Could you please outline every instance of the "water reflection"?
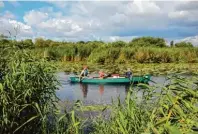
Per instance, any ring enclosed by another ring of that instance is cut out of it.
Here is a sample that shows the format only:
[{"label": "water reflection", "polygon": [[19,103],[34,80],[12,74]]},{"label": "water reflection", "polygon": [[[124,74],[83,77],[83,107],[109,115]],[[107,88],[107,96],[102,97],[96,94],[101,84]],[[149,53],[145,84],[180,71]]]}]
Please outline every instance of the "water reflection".
[{"label": "water reflection", "polygon": [[[83,98],[87,98],[87,96],[89,89],[89,84],[79,83],[80,89],[81,89]],[[99,96],[103,96],[104,92],[105,92],[105,85],[101,85],[103,84],[99,85],[94,85],[97,86],[98,86],[98,93],[101,95]],[[128,84],[126,85],[124,85],[125,93],[126,94],[127,94],[130,88],[130,85]],[[106,90],[108,90],[108,87],[106,87],[107,89]]]},{"label": "water reflection", "polygon": [[83,98],[87,98],[88,88],[88,84],[86,84],[80,83],[80,89],[82,90]]},{"label": "water reflection", "polygon": [[125,94],[127,94],[130,88],[130,84],[126,84],[125,87]]},{"label": "water reflection", "polygon": [[[56,95],[62,100],[69,100],[73,101],[77,100],[81,100],[86,104],[111,104],[113,98],[115,101],[119,96],[121,100],[124,100],[130,88],[130,85],[102,85],[92,84],[74,83],[70,83],[69,80],[70,75],[66,75],[66,74],[62,72],[58,74],[61,85],[59,88],[60,89],[56,91]],[[165,79],[165,77],[152,77],[152,80],[156,82],[157,83],[164,83]],[[143,91],[145,90],[142,90],[139,92]]]},{"label": "water reflection", "polygon": [[103,95],[104,91],[104,85],[99,85],[99,91],[100,95]]}]

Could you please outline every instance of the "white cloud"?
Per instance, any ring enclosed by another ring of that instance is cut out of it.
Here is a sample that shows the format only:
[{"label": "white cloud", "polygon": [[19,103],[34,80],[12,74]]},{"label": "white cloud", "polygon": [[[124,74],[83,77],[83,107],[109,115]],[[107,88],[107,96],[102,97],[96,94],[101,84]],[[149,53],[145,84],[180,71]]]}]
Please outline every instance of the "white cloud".
[{"label": "white cloud", "polygon": [[139,37],[137,36],[123,36],[125,37],[117,36],[109,36],[111,37],[107,37],[107,38],[103,40],[107,41],[111,41],[110,42],[114,41],[118,41],[121,40],[127,42],[131,41],[133,39]]},{"label": "white cloud", "polygon": [[[12,37],[15,36],[19,37],[20,38],[27,37],[31,38],[33,35],[33,31],[31,27],[32,26],[29,26],[23,23],[19,22],[15,20],[5,18],[1,17],[0,20],[0,33],[4,34],[5,35],[10,36],[10,33]],[[17,30],[14,29],[16,28]]]},{"label": "white cloud", "polygon": [[198,35],[195,36],[187,37],[183,39],[175,40],[175,43],[183,41],[186,42],[191,42],[193,45],[198,47]]},{"label": "white cloud", "polygon": [[126,13],[133,14],[142,15],[146,15],[151,14],[149,15],[159,14],[160,12],[160,8],[155,2],[151,1],[145,1],[133,0],[135,1],[131,1],[127,6],[127,8]]},{"label": "white cloud", "polygon": [[49,32],[53,31],[54,34],[53,34],[55,37],[58,32],[60,36],[61,32],[63,36],[68,36],[76,33],[81,31],[83,29],[80,26],[71,20],[67,19],[50,19],[48,20],[37,25],[37,26],[40,30],[44,30],[44,32]]},{"label": "white cloud", "polygon": [[47,2],[52,4],[60,8],[65,8],[69,5],[67,4],[70,3],[70,1],[47,1]]},{"label": "white cloud", "polygon": [[1,0],[0,3],[0,7],[4,7],[4,4]]},{"label": "white cloud", "polygon": [[193,10],[197,10],[198,4],[198,2],[196,1],[183,1],[183,2],[177,5],[175,9],[178,10],[187,10],[192,11]]},{"label": "white cloud", "polygon": [[[119,33],[123,33],[129,31],[136,33],[132,31],[157,30],[163,30],[168,28],[166,27],[174,27],[174,25],[179,26],[176,21],[186,18],[191,18],[191,21],[196,13],[194,13],[184,10],[181,11],[176,8],[187,2],[172,2],[150,1],[139,1],[135,0],[133,1],[88,1],[69,2],[61,1],[63,2],[52,1],[48,2],[60,8],[61,11],[54,12],[52,7],[44,8],[37,11],[33,10],[27,13],[24,17],[24,21],[36,29],[36,35],[48,37],[56,37],[69,39],[76,40],[103,39],[108,40],[121,39],[126,39],[132,36],[136,36],[135,34],[130,36],[126,35],[126,37],[120,37]],[[185,21],[189,22],[190,20],[186,19]],[[170,22],[176,22],[172,23],[170,26]]]},{"label": "white cloud", "polygon": [[198,7],[198,2],[196,1],[182,1],[180,2],[175,5],[174,4],[174,9],[168,13],[168,17],[170,18],[172,22],[176,22],[175,24],[179,26],[197,27],[198,25],[198,20],[197,16],[198,14],[198,10],[197,5]]},{"label": "white cloud", "polygon": [[35,25],[44,21],[48,18],[48,13],[38,11],[32,10],[30,12],[26,13],[24,17],[23,17],[25,22],[30,25]]},{"label": "white cloud", "polygon": [[168,15],[169,17],[175,19],[175,18],[178,19],[178,18],[181,19],[182,17],[182,19],[189,16],[189,12],[187,11],[173,11],[175,12],[170,12]]},{"label": "white cloud", "polygon": [[[176,29],[195,29],[194,27],[198,26],[198,19],[197,17],[198,13],[198,9],[195,8],[197,3],[186,2],[182,1],[149,1],[151,0],[143,1],[135,0],[133,1],[80,1],[76,2],[66,1],[48,1],[48,3],[51,3],[50,7],[43,7],[39,9],[35,10],[27,11],[23,17],[25,23],[21,23],[28,26],[29,26],[35,37],[39,36],[43,36],[46,38],[57,38],[69,40],[98,40],[103,39],[108,41],[115,40],[123,40],[127,41],[132,39],[130,38],[139,35],[140,37],[139,31],[141,31],[144,37],[144,31],[161,30],[161,31],[172,28],[176,27]],[[15,19],[14,16],[8,15],[10,19]],[[123,34],[128,32],[128,34],[121,35]],[[53,8],[55,4],[56,8]],[[190,31],[184,31],[187,33]],[[6,18],[5,16],[2,18]]]}]

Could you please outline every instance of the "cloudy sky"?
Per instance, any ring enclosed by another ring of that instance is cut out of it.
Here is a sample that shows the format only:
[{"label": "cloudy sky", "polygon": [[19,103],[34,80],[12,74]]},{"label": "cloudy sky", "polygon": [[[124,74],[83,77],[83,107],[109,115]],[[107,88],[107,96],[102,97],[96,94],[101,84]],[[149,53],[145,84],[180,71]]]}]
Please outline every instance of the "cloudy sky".
[{"label": "cloudy sky", "polygon": [[20,25],[20,32],[17,37],[21,39],[26,38],[32,38],[41,37],[60,40],[78,41],[81,40],[102,40],[106,41],[123,40],[128,41],[135,37],[144,36],[149,36],[164,37],[167,41],[174,40],[189,40],[196,44],[198,39],[198,1],[147,1],[134,0],[132,1],[63,1],[59,2],[53,1],[32,2],[16,1],[8,2],[10,1],[0,1],[0,33],[8,34],[7,30],[11,31],[14,36],[14,28],[16,25]]}]

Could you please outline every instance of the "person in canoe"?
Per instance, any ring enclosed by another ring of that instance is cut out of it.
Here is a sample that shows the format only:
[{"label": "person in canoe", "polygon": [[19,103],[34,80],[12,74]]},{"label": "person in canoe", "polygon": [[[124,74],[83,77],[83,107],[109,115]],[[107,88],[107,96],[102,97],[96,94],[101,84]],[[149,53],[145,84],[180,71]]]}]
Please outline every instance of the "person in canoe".
[{"label": "person in canoe", "polygon": [[89,73],[88,68],[87,66],[84,66],[82,71],[81,72],[79,78],[79,80],[80,82],[83,77],[87,77]]},{"label": "person in canoe", "polygon": [[102,79],[107,75],[101,70],[99,72],[99,78]]},{"label": "person in canoe", "polygon": [[132,70],[131,72],[130,68],[128,68],[126,74],[125,72],[125,77],[131,79],[132,77]]}]

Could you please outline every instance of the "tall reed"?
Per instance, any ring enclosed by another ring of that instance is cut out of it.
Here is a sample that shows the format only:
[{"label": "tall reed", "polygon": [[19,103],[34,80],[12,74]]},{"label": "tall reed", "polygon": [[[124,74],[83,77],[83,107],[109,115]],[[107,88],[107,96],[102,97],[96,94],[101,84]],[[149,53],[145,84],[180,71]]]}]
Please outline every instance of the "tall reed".
[{"label": "tall reed", "polygon": [[[153,133],[157,134],[161,133],[165,133],[169,134],[176,133],[180,134],[185,133],[196,133],[195,127],[198,127],[198,110],[197,106],[198,102],[197,88],[198,90],[197,78],[190,80],[186,80],[185,78],[174,76],[173,77],[166,79],[170,82],[164,86],[151,86],[140,84],[138,88],[130,90],[125,100],[125,102],[121,102],[118,97],[118,101],[114,102],[112,107],[110,109],[112,112],[108,120],[104,120],[100,117],[94,121],[94,127],[95,131],[93,133],[97,134],[108,133],[120,133],[125,134],[138,133],[136,134],[143,133]],[[142,96],[138,96],[139,90],[143,90]]]},{"label": "tall reed", "polygon": [[0,134],[11,134],[16,133],[25,134],[30,133],[34,134],[41,133],[45,134],[50,133],[78,133],[80,130],[78,119],[76,117],[74,111],[68,113],[67,111],[63,112],[57,107],[58,99],[56,95],[56,91],[58,88],[59,83],[55,75],[56,67],[43,59],[38,59],[32,56],[24,50],[20,51],[16,48],[14,46],[10,46],[3,49],[0,53],[0,59],[1,63],[0,70],[0,119]]}]

